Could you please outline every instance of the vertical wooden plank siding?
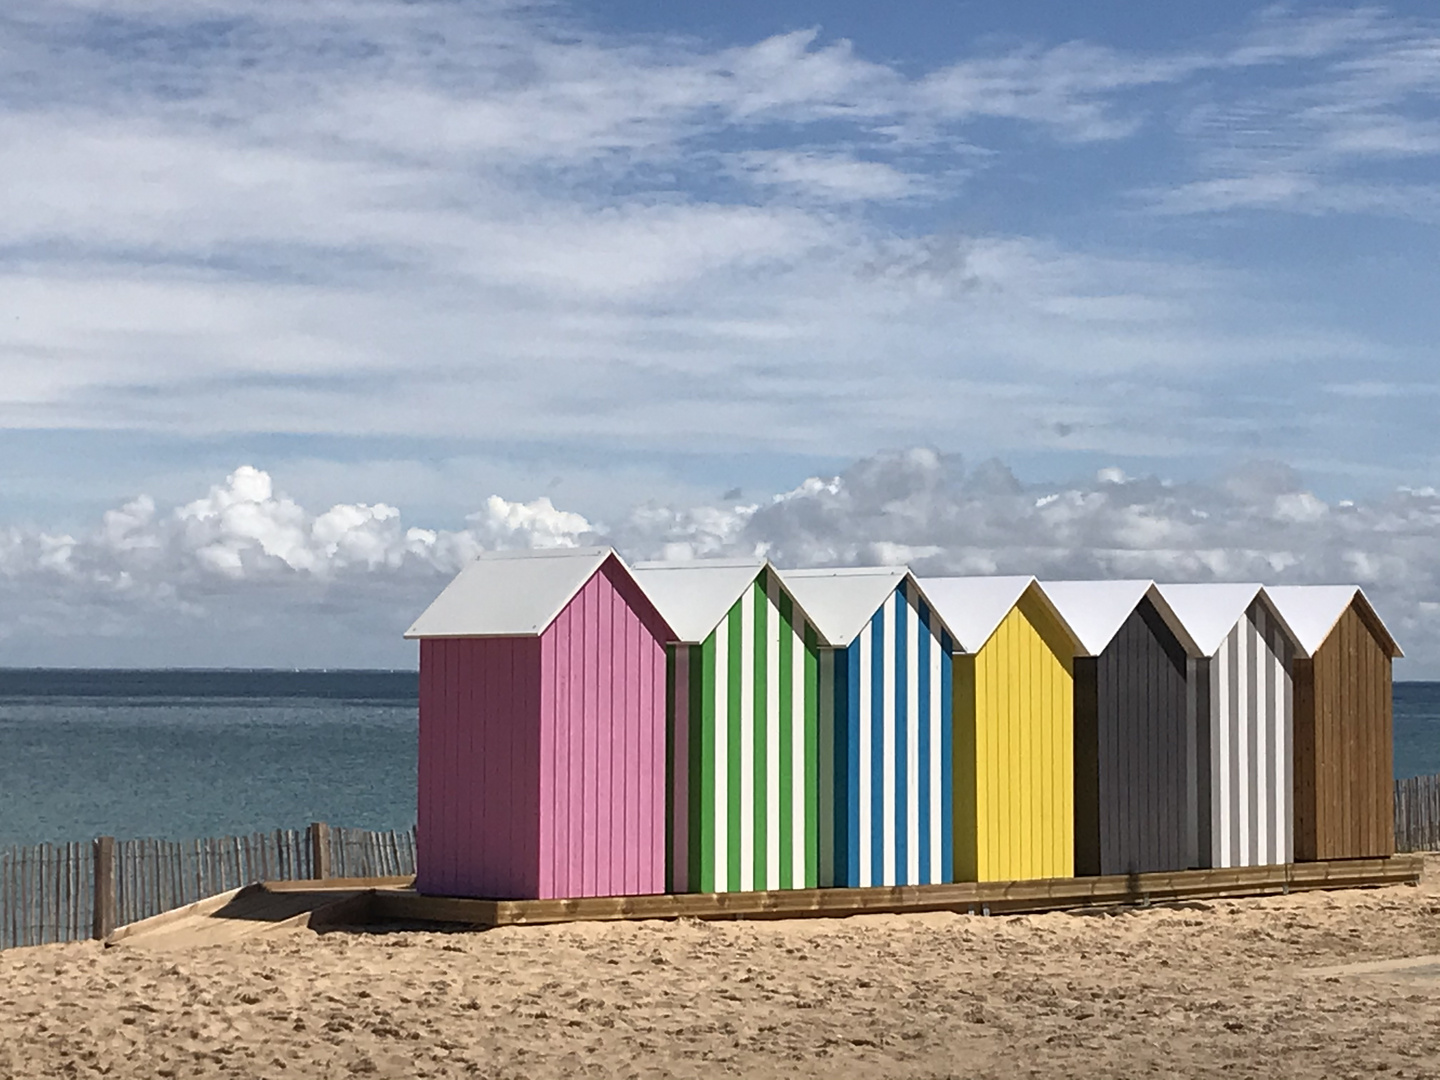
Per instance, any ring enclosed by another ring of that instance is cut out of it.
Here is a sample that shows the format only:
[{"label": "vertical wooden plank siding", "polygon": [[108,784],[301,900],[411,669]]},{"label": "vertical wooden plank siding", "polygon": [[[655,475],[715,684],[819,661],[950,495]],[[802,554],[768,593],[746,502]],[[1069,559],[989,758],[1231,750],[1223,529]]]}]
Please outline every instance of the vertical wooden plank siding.
[{"label": "vertical wooden plank siding", "polygon": [[716,892],[818,887],[819,880],[820,739],[818,718],[819,654],[815,630],[796,609],[774,573],[765,570],[702,644],[673,646],[668,711],[671,745],[669,886],[675,891]]},{"label": "vertical wooden plank siding", "polygon": [[540,685],[540,640],[536,638],[476,638],[472,639],[427,639],[420,641],[419,736],[419,800],[417,808],[417,887],[430,894],[516,898],[536,897],[539,877],[538,753],[539,729],[536,701]]},{"label": "vertical wooden plank siding", "polygon": [[[857,887],[942,883],[954,880],[950,822],[953,803],[950,704],[953,694],[953,642],[921,598],[902,582],[847,648],[820,650],[821,809],[820,881],[823,886]],[[860,693],[860,669],[869,670],[868,692]]]},{"label": "vertical wooden plank siding", "polygon": [[1138,605],[1099,657],[1075,660],[1075,873],[1082,875],[1137,873],[1185,869],[1189,866],[1191,833],[1188,792],[1187,658],[1179,642],[1148,598]]},{"label": "vertical wooden plank siding", "polygon": [[1188,687],[1188,711],[1194,715],[1195,774],[1191,784],[1191,813],[1195,838],[1191,865],[1200,869],[1283,864],[1295,859],[1295,683],[1291,673],[1296,663],[1295,647],[1264,602],[1256,600],[1211,659],[1191,662],[1194,675]]},{"label": "vertical wooden plank siding", "polygon": [[953,842],[955,879],[988,881],[1072,876],[1074,871],[1074,709],[1072,643],[1032,591],[1025,594],[977,654],[955,656],[953,694]]},{"label": "vertical wooden plank siding", "polygon": [[1388,856],[1394,852],[1393,723],[1391,659],[1354,604],[1344,614],[1310,661],[1296,661],[1294,721],[1295,759],[1295,859],[1318,860]]},{"label": "vertical wooden plank siding", "polygon": [[538,774],[537,797],[530,811],[539,822],[536,897],[543,899],[659,893],[666,889],[666,654],[662,624],[647,600],[613,558],[603,565],[540,637],[541,671],[533,707],[540,721],[532,758]]}]

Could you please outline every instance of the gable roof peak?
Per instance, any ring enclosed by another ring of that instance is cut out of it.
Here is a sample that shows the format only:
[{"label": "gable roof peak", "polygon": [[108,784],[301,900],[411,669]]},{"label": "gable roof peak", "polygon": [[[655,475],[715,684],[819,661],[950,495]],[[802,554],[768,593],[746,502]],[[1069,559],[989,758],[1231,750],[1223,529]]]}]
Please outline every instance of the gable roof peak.
[{"label": "gable roof peak", "polygon": [[611,547],[525,551],[486,552],[466,565],[405,632],[406,639],[431,638],[532,636],[542,634],[582,588],[612,557],[628,575],[629,570]]}]

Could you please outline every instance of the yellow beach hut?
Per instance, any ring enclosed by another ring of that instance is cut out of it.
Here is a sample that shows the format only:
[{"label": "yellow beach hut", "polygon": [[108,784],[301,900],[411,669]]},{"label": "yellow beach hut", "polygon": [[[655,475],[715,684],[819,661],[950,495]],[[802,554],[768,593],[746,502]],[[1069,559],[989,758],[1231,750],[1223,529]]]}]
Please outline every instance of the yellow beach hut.
[{"label": "yellow beach hut", "polygon": [[1068,877],[1074,875],[1074,821],[1073,660],[1081,643],[1033,577],[949,577],[920,579],[920,586],[955,637],[953,708],[954,873],[957,880],[987,881]]}]

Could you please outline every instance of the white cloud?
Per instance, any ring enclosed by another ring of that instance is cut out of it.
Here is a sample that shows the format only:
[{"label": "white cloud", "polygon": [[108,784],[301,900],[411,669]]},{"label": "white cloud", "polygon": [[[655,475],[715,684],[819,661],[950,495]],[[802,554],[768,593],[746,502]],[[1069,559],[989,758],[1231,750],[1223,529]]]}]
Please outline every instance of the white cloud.
[{"label": "white cloud", "polygon": [[883,162],[861,160],[849,155],[808,151],[758,150],[737,154],[740,175],[759,185],[790,189],[801,194],[811,194],[823,200],[841,202],[901,199],[925,191],[928,182]]},{"label": "white cloud", "polygon": [[492,540],[497,547],[535,548],[578,547],[582,539],[595,530],[581,514],[557,509],[548,496],[542,496],[528,503],[512,502],[493,494],[486,501],[484,509],[469,516],[467,520],[473,523],[478,536]]},{"label": "white cloud", "polygon": [[[234,664],[268,640],[260,628],[242,632],[216,626],[239,609],[258,627],[284,622],[294,655],[269,657],[280,664],[405,662],[397,634],[458,569],[482,550],[611,542],[632,559],[766,554],[780,565],[912,564],[919,573],[1032,573],[1044,577],[1152,576],[1162,580],[1354,581],[1366,587],[1410,654],[1409,670],[1440,675],[1440,554],[1432,540],[1440,523],[1440,498],[1433,488],[1402,489],[1377,498],[1328,502],[1311,492],[1291,468],[1261,464],[1203,483],[1174,483],[1108,468],[1092,479],[1068,484],[1024,483],[994,460],[966,470],[958,458],[922,448],[861,459],[837,476],[811,477],[792,489],[752,501],[615,507],[602,523],[557,506],[546,496],[522,502],[491,495],[459,531],[405,523],[400,508],[351,502],[314,513],[278,491],[269,474],[245,465],[199,498],[165,510],[143,495],[108,513],[91,529],[65,533],[12,527],[0,535],[0,661],[85,662],[92,638],[126,637],[135,663],[174,663],[162,627],[184,639],[184,649],[212,664]],[[336,611],[344,612],[343,624],[323,631]]]},{"label": "white cloud", "polygon": [[[966,193],[970,176],[1005,169],[1009,143],[986,127],[987,146],[972,145],[975,121],[998,121],[1066,147],[1136,132],[1156,111],[1134,92],[1183,85],[1197,75],[1377,54],[1410,43],[1384,19],[1368,18],[1366,32],[1385,33],[1370,54],[1328,24],[1276,16],[1248,54],[1233,49],[1144,56],[1079,42],[978,52],[926,73],[874,61],[849,44],[808,30],[729,47],[595,32],[566,15],[562,7],[518,4],[73,3],[27,9],[0,20],[0,46],[15,59],[0,82],[0,171],[6,176],[6,213],[0,217],[0,422],[15,429],[131,429],[172,434],[273,432],[375,436],[424,433],[514,446],[561,442],[600,452],[740,448],[833,456],[860,453],[953,427],[997,450],[1039,443],[1120,453],[1207,453],[1233,410],[1202,405],[1241,367],[1255,389],[1246,423],[1263,428],[1276,401],[1294,394],[1292,365],[1301,358],[1336,368],[1382,351],[1354,335],[1312,328],[1310,313],[1269,301],[1265,280],[1221,265],[1008,234],[948,235],[890,214],[905,214]],[[1295,200],[1248,173],[1233,180],[1208,175],[1167,195],[1172,207],[1233,207],[1239,201],[1284,208]],[[1424,86],[1422,59],[1408,59],[1404,86]],[[1141,376],[1149,389],[1142,402],[1126,381]]]}]

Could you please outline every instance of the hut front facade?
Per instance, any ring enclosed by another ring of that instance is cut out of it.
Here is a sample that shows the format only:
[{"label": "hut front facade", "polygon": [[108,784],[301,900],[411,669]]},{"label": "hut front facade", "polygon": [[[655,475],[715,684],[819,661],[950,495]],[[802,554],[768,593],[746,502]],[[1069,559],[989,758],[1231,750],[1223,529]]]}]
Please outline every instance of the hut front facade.
[{"label": "hut front facade", "polygon": [[1302,652],[1294,666],[1294,856],[1305,861],[1388,856],[1394,853],[1392,660],[1403,654],[1361,590],[1353,586],[1269,586],[1264,591],[1293,633]]},{"label": "hut front facade", "polygon": [[1197,646],[1199,656],[1189,659],[1187,712],[1190,740],[1191,866],[1202,869],[1284,864],[1294,860],[1294,670],[1299,646],[1259,584],[1216,584],[1160,585],[1160,591]]},{"label": "hut front facade", "polygon": [[1183,870],[1191,865],[1192,808],[1188,796],[1191,740],[1187,720],[1187,661],[1196,649],[1152,581],[1076,581],[1043,583],[1044,590],[1081,641],[1084,654],[1075,660],[1074,696],[1075,872],[1084,876]]},{"label": "hut front facade", "polygon": [[672,632],[612,549],[485,554],[462,571],[405,634],[420,641],[417,890],[426,894],[485,898],[544,899],[659,893],[665,889],[665,644]]},{"label": "hut front facade", "polygon": [[1079,643],[1033,577],[923,578],[918,582],[954,637],[952,765],[954,874],[957,882],[1068,877],[1074,874],[1073,658]]},{"label": "hut front facade", "polygon": [[672,892],[719,892],[818,887],[819,880],[819,649],[822,638],[775,571],[763,560],[638,564],[635,577],[673,629],[668,646],[669,813],[668,878]]},{"label": "hut front facade", "polygon": [[820,882],[822,886],[920,885],[953,881],[952,790],[953,642],[946,628],[907,569],[888,567],[784,571],[785,583],[815,621],[828,646],[820,650]]}]

